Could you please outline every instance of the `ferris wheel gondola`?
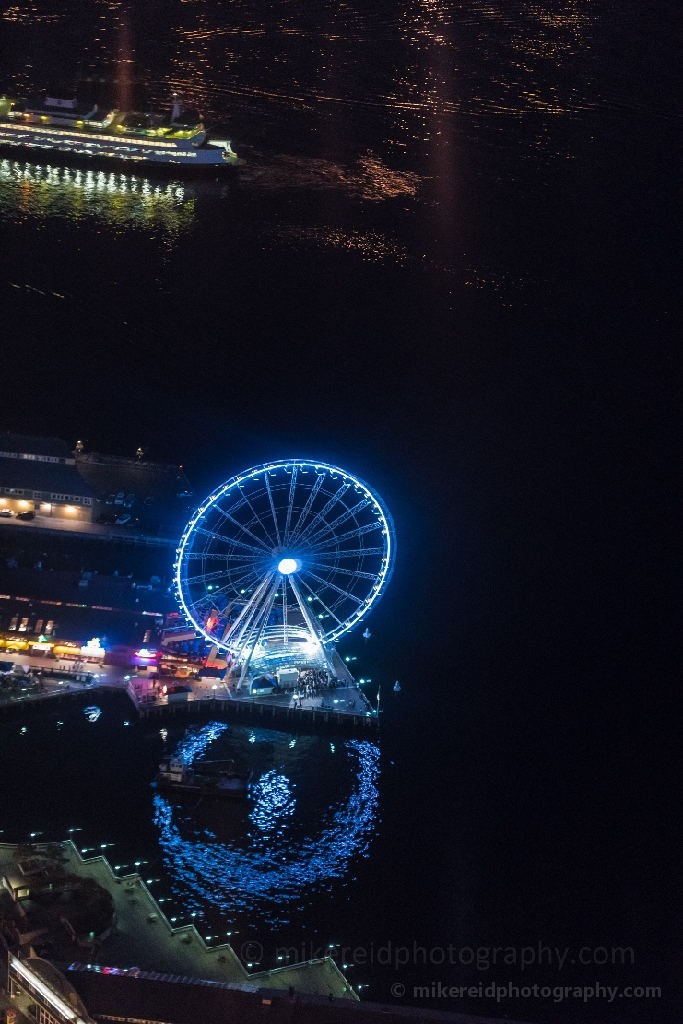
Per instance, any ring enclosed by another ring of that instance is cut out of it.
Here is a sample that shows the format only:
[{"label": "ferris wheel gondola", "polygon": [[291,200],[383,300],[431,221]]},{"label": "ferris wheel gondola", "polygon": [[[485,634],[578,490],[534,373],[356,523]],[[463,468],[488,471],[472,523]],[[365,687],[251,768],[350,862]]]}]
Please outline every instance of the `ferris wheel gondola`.
[{"label": "ferris wheel gondola", "polygon": [[381,596],[391,576],[396,551],[392,518],[379,496],[367,484],[336,467],[308,460],[288,460],[261,465],[229,480],[199,507],[183,532],[174,568],[178,598],[185,616],[198,632],[242,667],[240,682],[250,667],[260,672],[305,665],[324,667],[335,675],[334,644],[345,633],[357,626]]}]

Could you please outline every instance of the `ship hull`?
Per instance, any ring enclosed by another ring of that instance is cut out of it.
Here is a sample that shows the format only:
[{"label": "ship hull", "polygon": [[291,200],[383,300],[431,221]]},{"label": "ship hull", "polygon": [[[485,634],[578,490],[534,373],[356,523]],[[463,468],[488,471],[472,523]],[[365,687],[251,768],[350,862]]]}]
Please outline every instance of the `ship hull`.
[{"label": "ship hull", "polygon": [[125,166],[130,170],[143,170],[152,167],[159,170],[167,169],[174,174],[199,171],[223,173],[240,165],[242,161],[235,157],[223,158],[224,149],[207,145],[195,148],[191,146],[182,147],[167,143],[139,141],[116,136],[104,137],[73,131],[65,132],[27,125],[15,125],[0,121],[0,149],[33,158],[40,153],[60,158],[60,161]]}]

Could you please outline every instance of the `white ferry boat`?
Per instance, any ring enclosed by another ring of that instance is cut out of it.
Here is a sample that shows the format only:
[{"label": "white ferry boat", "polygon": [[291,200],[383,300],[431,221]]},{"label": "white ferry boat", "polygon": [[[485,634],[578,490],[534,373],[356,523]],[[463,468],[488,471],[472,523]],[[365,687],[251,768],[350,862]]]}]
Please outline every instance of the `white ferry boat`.
[{"label": "white ferry boat", "polygon": [[104,158],[138,164],[165,164],[189,167],[215,167],[236,166],[241,162],[232,148],[230,140],[213,137],[205,129],[198,114],[192,111],[183,111],[177,102],[169,116],[114,109],[105,114],[95,105],[81,106],[76,99],[46,98],[42,104],[24,104],[0,95],[0,148],[9,146],[27,150],[43,150],[75,155],[79,157]]}]

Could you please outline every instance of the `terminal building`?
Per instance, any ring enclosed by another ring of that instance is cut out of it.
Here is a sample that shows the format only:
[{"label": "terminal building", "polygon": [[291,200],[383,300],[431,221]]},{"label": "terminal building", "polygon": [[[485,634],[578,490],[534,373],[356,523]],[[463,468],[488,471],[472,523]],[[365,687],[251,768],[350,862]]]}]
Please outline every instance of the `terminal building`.
[{"label": "terminal building", "polygon": [[78,523],[92,523],[95,494],[78,469],[75,455],[70,451],[66,442],[56,438],[42,438],[4,432],[0,436],[0,517],[21,519],[32,521],[39,517],[48,526],[56,520]]},{"label": "terminal building", "polygon": [[148,461],[140,449],[136,457],[116,456],[85,451],[80,441],[73,452],[65,440],[2,432],[0,436],[0,520],[57,530],[69,528],[73,531],[95,536],[127,535],[149,535],[175,543],[185,523],[193,495],[182,466]]},{"label": "terminal building", "polygon": [[177,607],[170,589],[173,553],[193,505],[193,496],[182,466],[151,461],[141,452],[118,456],[87,451],[81,442],[0,432],[0,640],[17,640],[18,633],[37,641],[42,634],[83,643],[94,637],[108,638],[109,644],[140,647],[149,642],[154,626]]},{"label": "terminal building", "polygon": [[[74,963],[59,970],[46,960],[8,952],[6,1000],[0,993],[0,1007],[5,1004],[6,1021],[16,1024],[172,1024],[261,1024],[266,1020],[274,1024],[398,1024],[503,1024],[502,1020],[400,1004],[394,996],[388,1005],[323,994],[310,994],[286,983],[287,972],[283,970],[282,989],[272,985],[280,971],[274,971],[267,988],[255,978],[252,983],[224,983],[174,974]],[[302,966],[316,968],[327,963],[314,961]],[[516,1024],[506,1018],[505,1024]]]}]

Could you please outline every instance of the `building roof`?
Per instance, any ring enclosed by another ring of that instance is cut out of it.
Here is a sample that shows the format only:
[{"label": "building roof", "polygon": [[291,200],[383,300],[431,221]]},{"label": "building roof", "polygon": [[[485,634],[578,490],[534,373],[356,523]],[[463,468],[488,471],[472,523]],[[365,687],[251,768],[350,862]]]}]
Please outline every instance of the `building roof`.
[{"label": "building roof", "polygon": [[254,985],[208,982],[195,979],[157,976],[159,980],[127,974],[100,973],[74,965],[66,973],[93,1018],[101,1022],[112,1020],[160,1024],[253,1024],[267,1020],[274,1024],[380,1024],[416,1024],[430,1022],[434,1024],[502,1024],[502,1022],[467,1014],[443,1012],[426,1008],[358,1002],[343,998],[332,999],[285,990],[258,988]]},{"label": "building roof", "polygon": [[[77,497],[93,497],[93,491],[79,473],[73,460],[71,464],[46,462],[30,459],[9,457],[0,451],[0,487],[21,489],[27,492],[41,492],[42,500],[51,500],[43,495],[58,494]],[[30,493],[28,497],[34,496]]]},{"label": "building roof", "polygon": [[73,461],[74,457],[67,444],[64,440],[57,438],[49,438],[5,432],[0,432],[0,456],[9,453],[17,454],[21,453],[46,456],[61,459],[68,459]]},{"label": "building roof", "polygon": [[179,534],[188,518],[188,510],[193,506],[190,486],[181,466],[156,463],[140,459],[109,456],[96,453],[82,453],[77,456],[76,465],[79,472],[99,500],[108,507],[103,514],[121,512],[121,502],[125,502],[125,510],[129,511],[140,529],[165,531],[167,535]]},{"label": "building roof", "polygon": [[[75,459],[66,442],[58,438],[46,438],[3,432],[0,436],[0,487],[17,489],[28,492],[40,492],[39,498],[50,501],[50,494],[61,494],[67,500],[71,497],[93,497],[93,492],[77,471]],[[34,497],[32,493],[24,496]]]},{"label": "building roof", "polygon": [[110,456],[97,453],[83,453],[78,455],[76,463],[80,473],[100,499],[105,500],[111,494],[122,493],[126,495],[133,494],[137,501],[152,503],[169,502],[176,505],[179,498],[191,496],[189,483],[181,466],[156,463],[137,459]]}]

